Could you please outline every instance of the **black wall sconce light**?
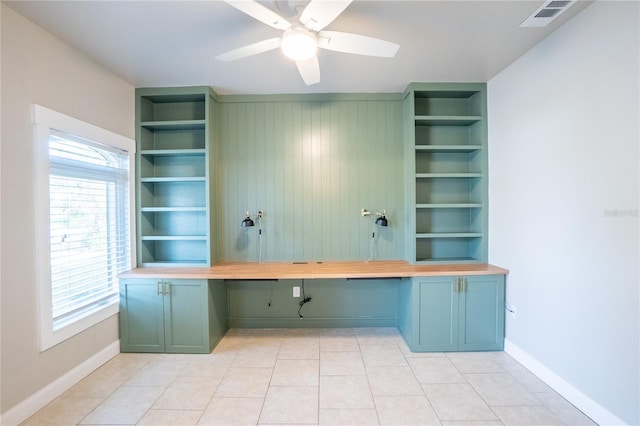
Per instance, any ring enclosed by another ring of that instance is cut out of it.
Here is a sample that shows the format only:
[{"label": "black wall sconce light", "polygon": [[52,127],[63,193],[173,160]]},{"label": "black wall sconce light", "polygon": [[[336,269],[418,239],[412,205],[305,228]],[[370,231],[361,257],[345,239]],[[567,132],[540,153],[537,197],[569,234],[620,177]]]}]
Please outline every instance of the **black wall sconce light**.
[{"label": "black wall sconce light", "polygon": [[252,220],[248,211],[246,213],[246,217],[242,220],[241,225],[241,227],[252,227],[255,225],[253,220]]},{"label": "black wall sconce light", "polygon": [[376,213],[378,216],[375,221],[375,224],[379,226],[387,227],[388,225],[388,221],[386,217],[386,213],[385,210],[380,211],[382,212],[376,212]]},{"label": "black wall sconce light", "polygon": [[[259,238],[258,247],[258,259],[259,263],[262,263],[262,219],[264,216],[264,212],[261,210],[259,210],[256,215],[258,222],[258,240]],[[247,211],[244,219],[242,220],[241,225],[242,228],[250,227],[254,227],[255,225],[254,221],[251,217],[250,213]]]},{"label": "black wall sconce light", "polygon": [[[377,218],[375,220],[375,225],[386,227],[388,226],[388,220],[386,217],[386,212],[383,208],[383,210],[375,212],[375,215],[377,215]],[[361,209],[361,216],[365,217],[370,215],[373,214],[366,209]]]},{"label": "black wall sconce light", "polygon": [[[388,227],[389,223],[388,219],[386,217],[386,210],[383,210],[375,212],[376,218],[374,222],[369,245],[369,257],[366,262],[368,262],[374,258],[374,247],[376,239],[376,230],[378,226],[383,227]],[[361,209],[361,216],[365,217],[373,214],[366,209]]]}]

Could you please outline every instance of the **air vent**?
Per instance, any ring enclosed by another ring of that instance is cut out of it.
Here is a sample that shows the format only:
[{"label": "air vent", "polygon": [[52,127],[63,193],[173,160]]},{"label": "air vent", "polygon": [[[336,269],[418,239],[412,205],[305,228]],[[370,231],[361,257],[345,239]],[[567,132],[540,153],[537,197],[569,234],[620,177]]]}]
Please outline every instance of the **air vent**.
[{"label": "air vent", "polygon": [[576,0],[551,0],[546,2],[521,24],[520,27],[543,27],[548,25],[552,21],[560,15],[572,5],[574,4]]}]

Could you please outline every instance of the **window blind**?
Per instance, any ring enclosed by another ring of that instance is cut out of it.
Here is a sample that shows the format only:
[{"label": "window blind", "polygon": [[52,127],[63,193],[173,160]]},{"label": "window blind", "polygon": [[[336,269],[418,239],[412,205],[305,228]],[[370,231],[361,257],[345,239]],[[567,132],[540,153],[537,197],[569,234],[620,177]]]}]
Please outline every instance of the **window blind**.
[{"label": "window blind", "polygon": [[54,330],[67,322],[118,299],[118,284],[117,275],[128,268],[130,260],[129,245],[129,171],[129,161],[127,152],[82,139],[60,132],[52,131],[49,138],[50,255],[52,298],[52,311]]}]

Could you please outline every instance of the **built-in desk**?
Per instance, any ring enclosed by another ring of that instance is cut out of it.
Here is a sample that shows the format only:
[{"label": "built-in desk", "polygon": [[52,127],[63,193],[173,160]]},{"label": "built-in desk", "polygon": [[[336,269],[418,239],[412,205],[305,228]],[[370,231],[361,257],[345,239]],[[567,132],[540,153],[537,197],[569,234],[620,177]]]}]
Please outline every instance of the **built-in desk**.
[{"label": "built-in desk", "polygon": [[[230,327],[397,327],[412,351],[500,350],[503,346],[504,318],[504,288],[506,269],[487,264],[413,265],[403,261],[331,262],[220,263],[208,268],[168,268],[162,267],[138,268],[121,274],[121,347],[124,352],[209,352]],[[302,291],[299,298],[292,294],[295,286]],[[306,297],[312,298],[308,304],[299,304]]]},{"label": "built-in desk", "polygon": [[222,263],[206,268],[191,267],[171,268],[158,267],[133,269],[120,275],[121,278],[146,278],[191,279],[240,280],[334,279],[365,278],[395,278],[437,276],[503,275],[508,274],[508,270],[488,264],[413,265],[403,261],[398,261],[342,262],[301,262],[239,263]]}]

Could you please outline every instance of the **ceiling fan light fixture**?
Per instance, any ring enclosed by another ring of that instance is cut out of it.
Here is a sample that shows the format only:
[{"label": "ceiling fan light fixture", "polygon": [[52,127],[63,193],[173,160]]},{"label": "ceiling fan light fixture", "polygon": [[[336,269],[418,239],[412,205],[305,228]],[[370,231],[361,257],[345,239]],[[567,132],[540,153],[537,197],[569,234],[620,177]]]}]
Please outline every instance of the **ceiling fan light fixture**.
[{"label": "ceiling fan light fixture", "polygon": [[311,58],[316,54],[317,48],[317,40],[314,34],[303,28],[293,28],[284,33],[282,40],[281,47],[284,54],[291,59],[297,62],[307,60]]}]

